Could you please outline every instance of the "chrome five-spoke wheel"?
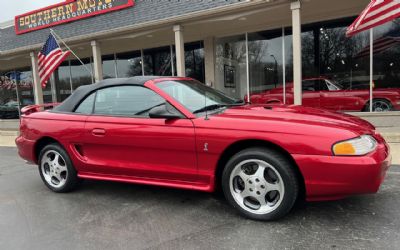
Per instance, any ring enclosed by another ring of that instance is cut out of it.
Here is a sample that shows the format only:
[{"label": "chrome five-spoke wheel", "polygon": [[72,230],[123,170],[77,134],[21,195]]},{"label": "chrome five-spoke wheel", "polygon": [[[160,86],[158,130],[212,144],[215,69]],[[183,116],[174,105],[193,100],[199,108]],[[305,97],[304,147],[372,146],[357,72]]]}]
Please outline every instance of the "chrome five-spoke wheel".
[{"label": "chrome five-spoke wheel", "polygon": [[258,220],[275,220],[280,218],[287,214],[293,207],[298,197],[301,178],[295,164],[290,159],[290,155],[284,153],[276,150],[262,147],[254,147],[245,149],[233,155],[226,164],[222,174],[222,188],[225,196],[229,203],[239,211],[243,215],[248,218]]},{"label": "chrome five-spoke wheel", "polygon": [[59,188],[61,187],[66,183],[68,174],[68,170],[66,166],[66,163],[64,159],[61,154],[53,150],[49,150],[42,156],[41,163],[41,170],[45,180],[49,185],[55,188]]},{"label": "chrome five-spoke wheel", "polygon": [[58,144],[54,143],[46,146],[41,150],[39,157],[39,170],[41,178],[48,188],[55,192],[59,192],[60,193],[69,191],[76,187],[80,181],[77,176],[77,173],[70,159],[68,154],[62,146]]},{"label": "chrome five-spoke wheel", "polygon": [[284,195],[285,189],[282,178],[278,171],[270,164],[264,161],[256,159],[249,159],[241,162],[234,167],[230,177],[230,190],[235,200],[243,209],[252,213],[261,214],[269,213],[276,209],[280,204]]}]

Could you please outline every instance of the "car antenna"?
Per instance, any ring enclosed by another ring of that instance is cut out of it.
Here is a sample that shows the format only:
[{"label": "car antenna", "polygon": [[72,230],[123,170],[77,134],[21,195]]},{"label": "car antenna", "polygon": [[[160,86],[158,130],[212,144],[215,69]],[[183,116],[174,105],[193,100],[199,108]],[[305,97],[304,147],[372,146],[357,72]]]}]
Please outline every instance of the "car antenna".
[{"label": "car antenna", "polygon": [[208,113],[208,111],[206,107],[207,105],[207,90],[205,90],[205,95],[204,93],[205,100],[204,104],[205,104],[204,108],[205,106],[205,120],[209,120]]}]

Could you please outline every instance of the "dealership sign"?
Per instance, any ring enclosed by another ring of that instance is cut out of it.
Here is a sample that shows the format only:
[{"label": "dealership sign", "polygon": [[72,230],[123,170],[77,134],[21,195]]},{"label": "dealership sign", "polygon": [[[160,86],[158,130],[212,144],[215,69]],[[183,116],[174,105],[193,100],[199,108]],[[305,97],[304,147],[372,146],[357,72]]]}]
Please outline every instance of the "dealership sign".
[{"label": "dealership sign", "polygon": [[102,14],[121,9],[130,7],[134,5],[134,0],[66,0],[65,2],[34,11],[21,15],[15,17],[15,30],[17,34],[21,34],[69,22],[90,17],[96,15]]}]

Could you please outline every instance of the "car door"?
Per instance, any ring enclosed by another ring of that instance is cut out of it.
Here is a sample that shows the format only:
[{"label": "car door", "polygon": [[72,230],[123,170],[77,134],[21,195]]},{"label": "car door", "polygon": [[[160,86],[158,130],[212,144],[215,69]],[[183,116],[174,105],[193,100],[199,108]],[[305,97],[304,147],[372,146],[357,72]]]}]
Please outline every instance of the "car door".
[{"label": "car door", "polygon": [[351,91],[341,89],[337,86],[329,81],[330,80],[321,79],[320,84],[321,108],[327,109],[335,111],[351,111],[360,110],[360,108],[363,104],[358,97],[354,96]]},{"label": "car door", "polygon": [[166,102],[163,98],[153,91],[142,86],[114,86],[97,91],[94,103],[93,113],[86,121],[82,148],[86,163],[86,171],[90,173],[96,173],[111,176],[128,176],[142,178],[195,181],[197,177],[194,128],[192,121],[186,118],[170,120],[149,118],[148,112],[151,108]]},{"label": "car door", "polygon": [[302,93],[303,91],[302,98],[303,96],[302,102],[304,106],[319,108],[320,106],[320,100],[319,85],[318,80],[312,79],[310,80],[303,80],[302,85]]}]

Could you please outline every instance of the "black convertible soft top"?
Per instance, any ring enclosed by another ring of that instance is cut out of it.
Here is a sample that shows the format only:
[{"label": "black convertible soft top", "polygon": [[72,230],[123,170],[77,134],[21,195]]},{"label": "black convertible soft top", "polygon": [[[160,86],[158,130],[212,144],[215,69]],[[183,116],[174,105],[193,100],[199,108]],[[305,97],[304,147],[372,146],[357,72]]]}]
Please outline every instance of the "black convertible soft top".
[{"label": "black convertible soft top", "polygon": [[66,99],[63,103],[53,109],[53,111],[58,112],[73,112],[77,105],[85,98],[93,92],[99,89],[107,87],[123,85],[138,85],[143,86],[147,81],[155,79],[160,78],[159,76],[138,76],[130,78],[123,78],[107,79],[95,84],[85,85],[80,87],[75,90],[71,96]]}]

